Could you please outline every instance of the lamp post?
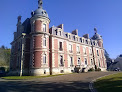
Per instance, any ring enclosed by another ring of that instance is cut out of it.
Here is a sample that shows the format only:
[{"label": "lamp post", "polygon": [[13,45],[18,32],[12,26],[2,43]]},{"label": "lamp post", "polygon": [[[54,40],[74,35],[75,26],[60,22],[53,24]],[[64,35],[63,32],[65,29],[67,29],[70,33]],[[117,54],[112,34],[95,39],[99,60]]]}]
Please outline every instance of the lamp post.
[{"label": "lamp post", "polygon": [[26,34],[27,33],[22,33],[22,48],[21,61],[21,65],[20,76],[21,78],[23,71],[23,55],[24,51],[23,53],[24,49],[24,38]]}]

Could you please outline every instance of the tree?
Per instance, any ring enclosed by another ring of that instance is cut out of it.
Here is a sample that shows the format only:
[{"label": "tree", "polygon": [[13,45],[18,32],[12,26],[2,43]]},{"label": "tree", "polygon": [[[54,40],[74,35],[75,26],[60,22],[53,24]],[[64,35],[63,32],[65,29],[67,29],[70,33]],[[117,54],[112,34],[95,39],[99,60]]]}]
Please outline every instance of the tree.
[{"label": "tree", "polygon": [[108,68],[111,64],[112,62],[112,60],[109,55],[107,51],[105,49],[105,54],[104,52],[105,56],[107,65]]},{"label": "tree", "polygon": [[3,44],[0,49],[0,66],[9,66],[10,58],[10,49],[6,48]]}]

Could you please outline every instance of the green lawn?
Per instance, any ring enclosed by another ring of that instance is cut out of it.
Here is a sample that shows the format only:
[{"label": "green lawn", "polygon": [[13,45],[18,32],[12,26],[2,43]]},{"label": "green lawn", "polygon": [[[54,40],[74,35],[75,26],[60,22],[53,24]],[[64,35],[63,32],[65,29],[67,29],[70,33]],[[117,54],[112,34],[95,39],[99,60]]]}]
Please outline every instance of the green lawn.
[{"label": "green lawn", "polygon": [[117,74],[107,76],[99,79],[94,83],[95,88],[99,91],[97,92],[122,92],[122,72]]},{"label": "green lawn", "polygon": [[23,77],[17,76],[11,76],[1,77],[2,79],[13,80],[27,80],[39,78],[50,77],[62,75],[65,75],[63,74],[57,74],[59,75],[54,75],[42,76],[21,76]]}]

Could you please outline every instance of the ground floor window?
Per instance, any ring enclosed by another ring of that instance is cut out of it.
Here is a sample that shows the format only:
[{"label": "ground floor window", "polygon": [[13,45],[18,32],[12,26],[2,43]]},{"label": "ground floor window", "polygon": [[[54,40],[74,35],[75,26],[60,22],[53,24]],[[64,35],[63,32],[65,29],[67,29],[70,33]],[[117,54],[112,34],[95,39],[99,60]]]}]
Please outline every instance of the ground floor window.
[{"label": "ground floor window", "polygon": [[73,57],[70,57],[70,64],[72,67],[73,63]]},{"label": "ground floor window", "polygon": [[46,54],[44,54],[43,57],[43,63],[46,64]]},{"label": "ground floor window", "polygon": [[78,65],[80,65],[80,58],[78,58]]},{"label": "ground floor window", "polygon": [[87,65],[87,58],[85,58],[85,65]]},{"label": "ground floor window", "polygon": [[101,67],[100,60],[98,58],[99,67]]},{"label": "ground floor window", "polygon": [[64,66],[63,61],[63,57],[64,56],[60,55],[60,65],[63,66]]},{"label": "ground floor window", "polygon": [[91,58],[91,65],[93,65],[93,60]]}]

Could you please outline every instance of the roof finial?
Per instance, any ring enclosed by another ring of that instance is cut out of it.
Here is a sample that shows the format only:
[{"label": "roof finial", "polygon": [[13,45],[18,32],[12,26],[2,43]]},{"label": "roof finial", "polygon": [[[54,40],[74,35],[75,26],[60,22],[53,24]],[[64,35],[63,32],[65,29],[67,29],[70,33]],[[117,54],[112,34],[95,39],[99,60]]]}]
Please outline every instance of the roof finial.
[{"label": "roof finial", "polygon": [[95,26],[94,30],[96,34],[97,32],[97,28]]},{"label": "roof finial", "polygon": [[38,8],[42,8],[42,4],[43,4],[42,0],[38,0]]}]

